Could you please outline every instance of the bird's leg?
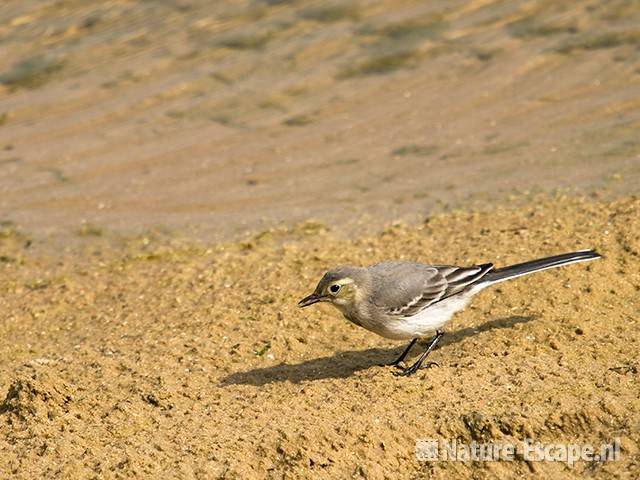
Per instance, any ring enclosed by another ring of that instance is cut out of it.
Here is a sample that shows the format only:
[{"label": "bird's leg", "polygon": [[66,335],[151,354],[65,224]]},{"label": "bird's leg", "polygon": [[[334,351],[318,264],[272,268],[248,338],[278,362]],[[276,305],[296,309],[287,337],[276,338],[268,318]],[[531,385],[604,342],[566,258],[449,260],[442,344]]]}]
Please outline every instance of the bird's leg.
[{"label": "bird's leg", "polygon": [[[406,368],[399,372],[394,372],[394,375],[399,376],[406,376],[411,375],[418,371],[421,368],[422,364],[428,355],[436,345],[444,333],[441,331],[436,331],[436,335],[434,337],[426,350],[419,358],[414,364],[407,368]],[[428,366],[432,365],[434,363],[430,363]]]},{"label": "bird's leg", "polygon": [[414,338],[409,344],[406,348],[396,360],[390,363],[384,364],[379,365],[381,366],[398,366],[398,364],[404,360],[418,339]]}]

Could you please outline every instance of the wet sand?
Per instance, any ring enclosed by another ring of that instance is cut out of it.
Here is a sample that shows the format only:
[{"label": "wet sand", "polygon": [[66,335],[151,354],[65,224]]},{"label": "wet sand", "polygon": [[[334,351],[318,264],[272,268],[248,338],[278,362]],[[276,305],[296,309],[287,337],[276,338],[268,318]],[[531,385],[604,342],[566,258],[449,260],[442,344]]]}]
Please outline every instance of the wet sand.
[{"label": "wet sand", "polygon": [[427,212],[478,202],[489,204],[512,194],[567,189],[577,192],[636,193],[640,180],[640,50],[640,10],[634,2],[509,2],[505,1],[377,2],[327,4],[284,1],[244,2],[128,1],[97,5],[67,0],[51,4],[23,0],[7,2],[0,37],[0,217],[35,231],[61,235],[79,229],[84,222],[106,229],[137,233],[149,228],[195,229],[200,237],[226,238],[282,222],[303,221],[311,216],[358,234],[369,221],[377,228],[396,219],[421,220]]}]

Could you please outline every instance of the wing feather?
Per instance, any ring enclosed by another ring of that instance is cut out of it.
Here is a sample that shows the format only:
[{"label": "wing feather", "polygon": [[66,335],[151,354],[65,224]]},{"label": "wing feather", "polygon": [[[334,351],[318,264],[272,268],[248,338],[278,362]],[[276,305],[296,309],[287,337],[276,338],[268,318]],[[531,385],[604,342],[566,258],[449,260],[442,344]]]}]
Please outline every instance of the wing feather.
[{"label": "wing feather", "polygon": [[427,265],[405,262],[390,262],[369,267],[375,279],[373,283],[374,287],[371,297],[372,302],[387,315],[402,317],[411,317],[439,301],[463,291],[477,282],[493,268],[493,264],[487,264],[469,267],[460,267],[444,265]]}]

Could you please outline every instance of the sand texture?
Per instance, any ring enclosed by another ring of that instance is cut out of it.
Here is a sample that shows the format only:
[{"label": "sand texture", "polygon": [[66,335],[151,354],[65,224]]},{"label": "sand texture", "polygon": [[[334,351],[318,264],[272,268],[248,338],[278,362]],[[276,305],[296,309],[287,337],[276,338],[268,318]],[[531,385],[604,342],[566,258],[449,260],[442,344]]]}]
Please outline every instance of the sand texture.
[{"label": "sand texture", "polygon": [[[0,479],[233,478],[411,478],[640,478],[640,199],[640,5],[638,1],[376,0],[317,2],[298,0],[112,0],[0,0]],[[331,266],[401,259],[466,265],[489,262],[499,266],[584,248],[596,248],[604,258],[507,282],[482,292],[451,324],[431,359],[440,365],[401,379],[381,364],[396,357],[406,345],[383,339],[351,324],[325,304],[299,310],[296,304]],[[420,462],[414,454],[417,438],[486,442],[605,443],[620,438],[621,458],[613,462],[503,462]]]},{"label": "sand texture", "polygon": [[[171,476],[213,478],[408,478],[465,476],[510,478],[535,472],[560,478],[635,478],[640,472],[640,385],[638,376],[640,263],[640,200],[631,197],[610,203],[559,197],[545,200],[538,198],[519,208],[503,207],[483,212],[438,214],[419,226],[392,225],[376,236],[347,240],[312,222],[287,229],[273,229],[242,243],[198,244],[149,236],[118,241],[116,248],[95,237],[60,255],[33,254],[17,233],[2,239],[2,250],[14,260],[0,264],[0,307],[5,316],[0,327],[0,383],[7,392],[0,406],[0,470],[21,477],[117,478]],[[482,292],[465,312],[456,317],[432,359],[440,365],[408,378],[392,377],[392,368],[376,366],[399,354],[403,345],[382,339],[345,321],[330,307],[296,308],[296,301],[311,290],[326,267],[345,263],[366,264],[393,257],[465,265],[492,260],[499,265],[585,247],[596,247],[604,259],[514,280]],[[603,442],[620,436],[623,457],[617,462],[577,464],[571,469],[560,463],[419,463],[414,456],[415,439],[431,437],[517,442],[530,437],[543,442]]]}]

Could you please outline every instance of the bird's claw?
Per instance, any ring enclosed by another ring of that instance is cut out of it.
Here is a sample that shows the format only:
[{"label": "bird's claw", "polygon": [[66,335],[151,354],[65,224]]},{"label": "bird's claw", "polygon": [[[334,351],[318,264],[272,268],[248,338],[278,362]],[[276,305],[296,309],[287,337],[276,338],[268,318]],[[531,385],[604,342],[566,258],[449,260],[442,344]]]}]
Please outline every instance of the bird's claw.
[{"label": "bird's claw", "polygon": [[410,366],[412,367],[405,368],[400,371],[391,372],[395,376],[408,376],[416,373],[418,369],[419,368],[415,368],[415,366]]},{"label": "bird's claw", "polygon": [[[407,368],[403,368],[401,371],[397,372],[391,372],[395,376],[409,376],[416,373],[419,369],[426,368],[430,368],[434,366],[440,366],[435,362],[429,362],[423,365],[417,365],[415,364]],[[402,368],[398,364],[397,366],[398,368]]]},{"label": "bird's claw", "polygon": [[428,362],[424,365],[420,367],[423,368],[430,368],[434,366],[439,367],[441,366],[436,362],[430,361],[432,362]]}]

